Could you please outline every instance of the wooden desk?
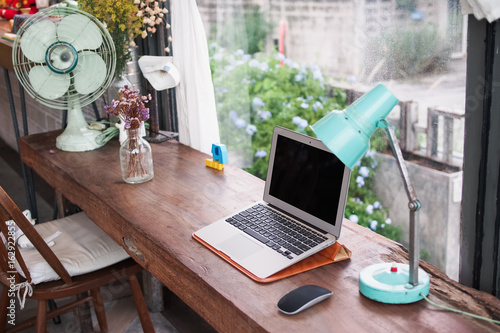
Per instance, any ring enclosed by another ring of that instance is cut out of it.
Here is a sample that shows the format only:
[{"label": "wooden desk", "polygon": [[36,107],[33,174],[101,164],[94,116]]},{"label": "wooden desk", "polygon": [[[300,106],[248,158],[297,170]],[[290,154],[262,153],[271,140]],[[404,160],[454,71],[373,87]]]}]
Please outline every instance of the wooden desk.
[{"label": "wooden desk", "polygon": [[[262,181],[228,164],[222,172],[205,167],[206,155],[175,142],[167,142],[153,146],[155,177],[148,183],[137,185],[125,184],[121,179],[117,141],[112,141],[102,148],[91,152],[77,153],[62,152],[55,148],[55,138],[59,131],[25,137],[21,139],[21,158],[52,186],[84,210],[92,220],[123,246],[125,238],[129,238],[143,255],[144,261],[126,247],[131,255],[217,330],[223,332],[254,332],[259,331],[286,332],[369,332],[420,331],[431,332],[498,331],[500,326],[437,309],[423,301],[408,305],[385,305],[365,298],[358,292],[358,274],[362,268],[377,262],[406,261],[407,255],[400,245],[346,220],[340,240],[354,253],[350,260],[329,265],[270,284],[260,284],[252,281],[190,237],[194,231],[261,198],[264,185]],[[431,274],[431,300],[481,315],[491,315],[500,319],[500,301],[495,297],[460,285],[450,280],[435,268],[424,263],[423,267]],[[317,284],[333,290],[333,297],[296,316],[287,316],[279,312],[276,305],[281,296],[293,289],[304,284]]]}]

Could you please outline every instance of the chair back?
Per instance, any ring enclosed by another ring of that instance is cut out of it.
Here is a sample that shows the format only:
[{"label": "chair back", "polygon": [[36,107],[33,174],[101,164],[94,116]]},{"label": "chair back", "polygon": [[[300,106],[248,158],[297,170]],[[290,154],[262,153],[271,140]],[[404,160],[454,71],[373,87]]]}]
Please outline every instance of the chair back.
[{"label": "chair back", "polygon": [[[69,274],[62,264],[34,227],[1,186],[0,189],[0,230],[6,242],[0,241],[0,282],[8,287],[11,283],[12,276],[15,276],[16,283],[27,281],[31,283],[31,276],[15,238],[14,232],[15,230],[14,222],[33,245],[35,248],[66,284],[72,284],[73,282]],[[23,277],[17,274],[16,265],[16,261],[25,276]]]}]

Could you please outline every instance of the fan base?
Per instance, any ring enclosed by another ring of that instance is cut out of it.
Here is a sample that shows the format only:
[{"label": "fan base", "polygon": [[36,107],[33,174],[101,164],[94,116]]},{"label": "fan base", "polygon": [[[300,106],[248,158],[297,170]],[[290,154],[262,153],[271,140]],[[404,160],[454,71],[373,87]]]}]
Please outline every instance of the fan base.
[{"label": "fan base", "polygon": [[103,132],[100,131],[87,129],[86,128],[75,131],[71,131],[65,130],[62,134],[57,137],[56,142],[56,147],[61,150],[71,152],[82,152],[97,149],[104,146],[96,143],[96,137]]}]

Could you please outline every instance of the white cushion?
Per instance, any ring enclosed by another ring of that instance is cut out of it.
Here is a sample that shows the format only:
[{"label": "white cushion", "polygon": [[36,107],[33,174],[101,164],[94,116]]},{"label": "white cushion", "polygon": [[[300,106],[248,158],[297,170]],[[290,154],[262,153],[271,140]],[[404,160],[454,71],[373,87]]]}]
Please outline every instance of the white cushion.
[{"label": "white cushion", "polygon": [[[55,244],[51,248],[68,272],[70,276],[75,276],[84,274],[95,271],[119,262],[129,257],[126,251],[87,217],[84,212],[82,212],[60,219],[35,225],[36,229],[43,238],[53,235],[56,231],[62,232],[58,237],[54,239]],[[32,278],[32,284],[38,284],[44,282],[61,279],[43,258],[36,249],[20,249]]]}]

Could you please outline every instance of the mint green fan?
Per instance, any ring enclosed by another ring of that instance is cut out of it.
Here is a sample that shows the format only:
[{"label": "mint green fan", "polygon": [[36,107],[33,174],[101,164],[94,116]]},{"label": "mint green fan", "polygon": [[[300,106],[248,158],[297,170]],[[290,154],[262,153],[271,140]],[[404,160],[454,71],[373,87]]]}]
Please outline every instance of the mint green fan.
[{"label": "mint green fan", "polygon": [[15,72],[19,80],[30,96],[44,105],[57,109],[68,110],[68,123],[66,128],[56,141],[56,146],[60,149],[66,151],[86,151],[95,149],[101,146],[95,139],[102,132],[89,129],[88,124],[83,115],[82,107],[91,103],[103,94],[112,81],[116,64],[116,55],[113,41],[106,28],[93,16],[85,12],[75,9],[63,7],[50,7],[30,16],[21,27],[13,44],[13,63]]}]

